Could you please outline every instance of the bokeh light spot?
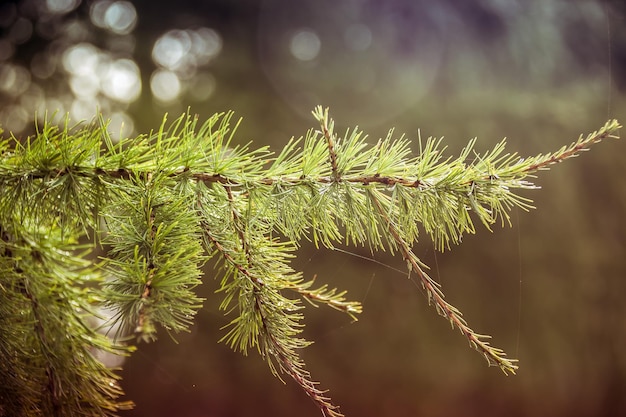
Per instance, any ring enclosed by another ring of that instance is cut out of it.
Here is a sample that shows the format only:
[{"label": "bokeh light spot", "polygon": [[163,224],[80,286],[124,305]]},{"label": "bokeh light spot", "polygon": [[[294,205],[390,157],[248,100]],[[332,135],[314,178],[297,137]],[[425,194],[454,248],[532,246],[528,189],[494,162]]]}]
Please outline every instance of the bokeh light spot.
[{"label": "bokeh light spot", "polygon": [[141,82],[139,69],[137,65],[134,61],[127,59],[121,59],[111,62],[104,73],[101,82],[101,89],[106,96],[110,98],[121,102],[128,103],[135,101],[139,96],[141,92]]},{"label": "bokeh light spot", "polygon": [[105,18],[104,17],[108,9],[112,2],[108,0],[101,0],[93,3],[90,8],[89,11],[90,18],[93,24],[98,27],[102,28],[106,28]]},{"label": "bokeh light spot", "polygon": [[97,96],[100,90],[100,81],[98,77],[95,73],[87,73],[89,74],[77,75],[71,76],[69,81],[70,87],[72,91],[76,97],[88,99],[89,98],[93,98]]},{"label": "bokeh light spot", "polygon": [[72,102],[70,110],[70,115],[72,119],[78,121],[87,120],[91,119],[98,109],[96,104],[92,100],[82,99],[77,99]]},{"label": "bokeh light spot", "polygon": [[69,12],[73,10],[80,4],[80,0],[46,0],[46,5],[47,9],[50,13],[57,14],[64,14]]},{"label": "bokeh light spot", "polygon": [[310,30],[299,30],[292,36],[290,44],[290,53],[297,59],[303,61],[309,61],[315,59],[318,55],[321,49],[321,41],[317,34]]},{"label": "bokeh light spot", "polygon": [[157,100],[165,102],[169,102],[177,99],[181,91],[181,84],[177,75],[173,72],[166,70],[156,70],[151,77],[150,85],[152,93]]},{"label": "bokeh light spot", "polygon": [[137,21],[137,15],[135,7],[130,2],[124,1],[117,1],[109,6],[104,15],[104,20],[107,27],[116,34],[129,34],[134,28]]},{"label": "bokeh light spot", "polygon": [[216,89],[217,83],[216,78],[210,73],[200,73],[193,79],[193,83],[189,91],[189,93],[194,100],[200,101],[204,101],[208,99],[212,96]]},{"label": "bokeh light spot", "polygon": [[76,75],[83,75],[96,72],[99,61],[99,50],[91,44],[87,43],[81,43],[68,48],[63,55],[63,66],[67,72]]},{"label": "bokeh light spot", "polygon": [[92,4],[90,11],[90,18],[93,24],[97,26],[111,31],[117,34],[128,34],[135,28],[137,21],[137,13],[133,4],[127,1],[117,1],[113,2],[108,0],[101,0]]},{"label": "bokeh light spot", "polygon": [[191,40],[187,31],[179,30],[172,30],[161,36],[156,42],[153,48],[152,57],[156,64],[170,70],[174,70],[180,67],[186,54],[191,50]]},{"label": "bokeh light spot", "polygon": [[196,55],[196,60],[199,65],[203,65],[208,63],[212,59],[220,53],[222,46],[222,40],[220,35],[213,29],[203,27],[189,32],[192,42],[192,52]]},{"label": "bokeh light spot", "polygon": [[2,125],[3,129],[5,129],[9,131],[18,132],[23,130],[28,122],[29,115],[25,109],[21,106],[15,105],[10,105],[0,110],[0,118],[3,122]]},{"label": "bokeh light spot", "polygon": [[156,65],[162,69],[168,70],[176,73],[177,79],[188,80],[193,79],[196,75],[198,67],[206,65],[220,53],[222,48],[222,38],[215,30],[204,27],[196,29],[176,30],[170,30],[159,37],[155,43],[152,50],[152,58]]},{"label": "bokeh light spot", "polygon": [[14,97],[18,96],[28,89],[31,81],[30,72],[25,68],[18,65],[8,64],[0,66],[0,91]]},{"label": "bokeh light spot", "polygon": [[45,98],[45,94],[43,89],[39,86],[37,84],[31,83],[28,89],[22,94],[20,96],[19,102],[22,107],[27,110],[36,109],[39,105]]}]

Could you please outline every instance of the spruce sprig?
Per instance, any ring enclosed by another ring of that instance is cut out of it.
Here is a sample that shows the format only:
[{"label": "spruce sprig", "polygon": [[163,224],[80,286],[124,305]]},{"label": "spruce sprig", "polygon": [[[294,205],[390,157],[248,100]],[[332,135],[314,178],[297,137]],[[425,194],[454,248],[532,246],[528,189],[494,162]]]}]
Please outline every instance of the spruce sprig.
[{"label": "spruce sprig", "polygon": [[[604,138],[615,138],[620,125],[614,120],[557,152],[526,158],[505,151],[504,140],[490,151],[478,154],[472,140],[456,158],[445,157],[441,139],[420,140],[416,156],[407,138],[394,139],[393,131],[372,146],[358,127],[338,135],[327,108],[318,107],[312,112],[320,126],[299,139],[293,139],[277,154],[234,144],[237,122],[231,127],[232,113],[216,114],[203,123],[188,113],[146,135],[114,142],[102,117],[89,124],[56,126],[46,123],[24,142],[12,137],[0,140],[0,335],[0,377],[5,382],[0,389],[0,415],[112,415],[129,404],[117,400],[122,393],[114,374],[95,359],[92,352],[102,350],[124,354],[132,350],[132,337],[145,341],[155,340],[159,326],[172,333],[188,329],[203,302],[194,292],[201,278],[200,267],[213,256],[220,274],[221,309],[232,317],[221,340],[242,353],[257,349],[275,376],[290,376],[327,416],[341,416],[339,409],[311,376],[298,352],[311,343],[302,337],[304,301],[337,309],[356,319],[362,308],[358,302],[346,300],[346,292],[305,277],[289,265],[302,238],[330,248],[339,243],[366,245],[372,250],[398,252],[424,289],[429,303],[489,361],[507,373],[514,373],[518,364],[468,325],[460,311],[445,300],[441,286],[426,274],[428,268],[411,250],[423,231],[441,251],[461,242],[464,234],[476,232],[476,225],[510,224],[509,212],[513,208],[532,209],[532,202],[515,190],[538,188],[529,180],[539,171],[579,154]],[[105,337],[93,321],[104,312],[113,312],[108,325],[121,330]],[[90,254],[93,248],[103,252],[99,259]]]}]

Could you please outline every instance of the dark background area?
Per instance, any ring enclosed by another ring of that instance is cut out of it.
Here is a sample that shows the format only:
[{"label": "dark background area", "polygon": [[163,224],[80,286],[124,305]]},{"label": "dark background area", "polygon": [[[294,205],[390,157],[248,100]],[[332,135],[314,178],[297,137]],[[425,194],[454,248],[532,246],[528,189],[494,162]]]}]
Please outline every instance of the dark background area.
[{"label": "dark background area", "polygon": [[[60,121],[68,111],[73,120],[90,119],[98,109],[112,119],[111,132],[125,136],[156,130],[166,112],[173,118],[188,108],[205,118],[216,112],[231,110],[243,118],[237,140],[277,149],[315,125],[309,111],[317,104],[329,106],[340,130],[358,124],[375,140],[392,127],[410,137],[444,136],[450,154],[455,154],[473,137],[478,136],[477,150],[485,151],[507,136],[509,150],[530,155],[552,151],[601,126],[609,118],[626,119],[626,8],[622,1],[508,0],[436,1],[420,0],[192,1],[24,0],[0,2],[0,125],[20,137],[33,132],[33,120],[47,117]],[[536,181],[543,189],[523,193],[534,200],[538,210],[512,212],[513,228],[496,228],[492,234],[482,228],[452,250],[436,254],[426,238],[415,249],[442,284],[448,300],[459,308],[476,331],[492,335],[494,344],[520,360],[518,376],[505,376],[469,348],[465,340],[434,313],[414,282],[392,268],[404,269],[403,262],[387,253],[372,254],[362,248],[343,248],[352,254],[302,246],[293,267],[349,292],[349,297],[364,302],[364,312],[357,323],[332,310],[307,308],[305,337],[316,342],[302,353],[313,375],[348,416],[626,416],[626,309],[624,300],[626,269],[626,202],[624,140],[600,144],[589,153],[542,173]],[[246,358],[217,343],[228,319],[218,311],[217,278],[208,267],[201,293],[208,298],[190,333],[145,345],[124,364],[123,386],[137,407],[123,416],[316,416],[320,413],[292,381],[282,384],[255,353]]]}]

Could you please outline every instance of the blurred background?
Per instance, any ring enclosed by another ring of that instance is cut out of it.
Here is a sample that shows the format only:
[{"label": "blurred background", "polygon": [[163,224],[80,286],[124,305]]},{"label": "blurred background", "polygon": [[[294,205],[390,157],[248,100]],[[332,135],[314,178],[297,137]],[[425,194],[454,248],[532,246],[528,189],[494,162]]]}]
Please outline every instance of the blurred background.
[{"label": "blurred background", "polygon": [[[67,111],[73,120],[91,119],[98,110],[110,119],[113,136],[130,136],[157,128],[166,112],[173,118],[188,109],[206,119],[215,112],[233,110],[244,119],[237,140],[280,149],[291,136],[299,136],[315,125],[310,113],[315,104],[329,106],[340,130],[359,124],[374,141],[392,127],[410,137],[444,136],[450,154],[455,154],[475,135],[481,152],[507,136],[509,150],[531,155],[552,151],[602,126],[609,117],[626,121],[626,7],[623,1],[561,0],[238,0],[117,1],[111,0],[7,0],[0,2],[0,125],[17,136],[27,136],[44,116],[61,120]],[[348,416],[626,416],[626,228],[625,145],[622,140],[605,142],[583,156],[542,173],[536,181],[543,189],[523,193],[534,200],[538,210],[512,212],[513,226],[488,232],[482,228],[446,253],[435,253],[427,238],[414,249],[441,283],[449,301],[459,308],[476,331],[494,336],[492,343],[520,361],[519,375],[506,377],[467,346],[467,342],[430,308],[416,283],[392,268],[405,269],[401,259],[359,248],[342,248],[350,253],[316,249],[304,243],[294,267],[331,285],[347,289],[352,299],[364,302],[364,312],[356,324],[336,311],[307,308],[305,336],[316,343],[302,353],[313,375]],[[123,386],[137,407],[122,416],[234,417],[239,416],[319,416],[319,411],[290,379],[285,386],[271,375],[265,363],[255,354],[245,358],[217,342],[228,319],[217,310],[216,277],[208,267],[201,293],[208,298],[190,333],[145,345],[124,364]]]}]

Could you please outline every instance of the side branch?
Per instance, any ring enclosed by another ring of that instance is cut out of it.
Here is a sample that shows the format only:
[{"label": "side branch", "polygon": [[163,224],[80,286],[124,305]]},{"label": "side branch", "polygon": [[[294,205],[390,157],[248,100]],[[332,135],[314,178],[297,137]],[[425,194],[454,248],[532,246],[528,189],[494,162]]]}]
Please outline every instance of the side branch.
[{"label": "side branch", "polygon": [[386,213],[377,197],[372,196],[371,200],[377,212],[383,220],[400,251],[409,268],[409,271],[415,271],[419,278],[422,286],[427,293],[429,305],[433,304],[440,315],[448,319],[452,326],[458,328],[467,339],[472,347],[483,354],[489,364],[498,366],[506,374],[510,373],[514,374],[518,367],[515,363],[518,360],[506,359],[504,351],[493,347],[483,340],[486,336],[475,333],[467,324],[459,310],[444,300],[444,296],[439,286],[424,270],[421,262],[411,249],[409,245],[402,236],[396,226]]},{"label": "side branch", "polygon": [[280,369],[288,375],[303,389],[306,394],[318,407],[321,411],[324,417],[345,417],[339,411],[339,407],[333,404],[328,396],[324,395],[326,391],[316,388],[318,383],[313,381],[311,378],[310,372],[304,369],[304,363],[298,357],[294,357],[295,354],[287,344],[277,338],[276,333],[269,328],[269,321],[267,318],[264,304],[259,296],[255,294],[255,307],[261,316],[265,339],[264,356],[268,354],[266,350],[275,357],[278,362]]},{"label": "side branch", "polygon": [[356,314],[360,314],[362,311],[362,307],[361,303],[352,301],[346,301],[345,297],[346,291],[344,291],[337,293],[337,289],[328,289],[328,285],[324,285],[316,289],[310,289],[315,280],[315,276],[313,279],[307,282],[294,283],[294,285],[288,288],[298,293],[313,306],[317,307],[317,303],[325,304],[332,308],[347,314],[355,321],[357,321]]},{"label": "side branch", "polygon": [[619,137],[616,132],[622,127],[617,120],[613,119],[606,122],[604,126],[597,131],[590,134],[585,138],[581,135],[577,141],[553,154],[549,154],[543,157],[538,158],[537,162],[528,166],[525,170],[527,174],[538,170],[547,169],[551,165],[558,163],[570,158],[578,156],[581,152],[586,151],[593,145],[605,139],[609,138],[618,139]]},{"label": "side branch", "polygon": [[[297,285],[273,285],[270,277],[259,276],[253,269],[255,264],[250,251],[250,244],[247,240],[240,216],[235,206],[232,193],[229,187],[225,186],[229,201],[231,216],[237,236],[242,246],[232,250],[243,253],[245,261],[240,262],[231,254],[231,250],[212,234],[210,225],[203,221],[206,236],[209,243],[214,246],[228,264],[249,283],[239,290],[239,298],[252,297],[251,303],[253,308],[252,318],[247,319],[259,324],[248,329],[239,326],[245,326],[246,321],[241,317],[249,313],[240,310],[240,316],[230,323],[235,327],[221,340],[227,340],[233,347],[239,342],[239,348],[245,351],[248,346],[256,346],[262,355],[268,362],[273,373],[280,378],[271,357],[275,360],[279,370],[289,375],[318,407],[325,417],[343,417],[338,409],[312,379],[309,371],[305,369],[305,364],[295,350],[307,346],[308,342],[295,337],[300,331],[297,327],[296,317],[287,311],[296,305],[283,307],[274,300],[282,286],[289,289],[295,289]],[[353,307],[346,304],[346,308]]]}]

